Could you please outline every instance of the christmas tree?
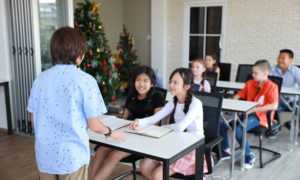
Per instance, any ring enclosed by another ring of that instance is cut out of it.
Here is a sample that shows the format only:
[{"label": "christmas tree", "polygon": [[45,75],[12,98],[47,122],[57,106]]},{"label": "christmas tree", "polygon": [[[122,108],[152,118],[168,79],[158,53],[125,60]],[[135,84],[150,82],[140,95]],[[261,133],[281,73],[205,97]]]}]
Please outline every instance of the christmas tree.
[{"label": "christmas tree", "polygon": [[120,96],[122,92],[119,81],[118,73],[115,64],[115,60],[112,56],[110,47],[108,45],[108,41],[105,36],[103,24],[100,22],[99,17],[98,11],[101,4],[86,0],[83,2],[77,3],[78,7],[75,9],[74,18],[74,26],[82,31],[85,35],[87,39],[87,51],[84,60],[79,67],[84,71],[92,75],[96,79],[103,96],[105,103],[107,103],[115,100],[115,98]]},{"label": "christmas tree", "polygon": [[120,74],[120,78],[123,82],[124,81],[128,82],[133,75],[136,70],[140,65],[139,57],[137,56],[136,51],[137,51],[134,46],[134,40],[133,36],[129,33],[128,33],[126,28],[124,24],[123,26],[123,31],[124,32],[120,33],[120,40],[117,46],[117,50],[121,50],[119,57],[122,61],[122,64],[119,65],[118,68]]}]

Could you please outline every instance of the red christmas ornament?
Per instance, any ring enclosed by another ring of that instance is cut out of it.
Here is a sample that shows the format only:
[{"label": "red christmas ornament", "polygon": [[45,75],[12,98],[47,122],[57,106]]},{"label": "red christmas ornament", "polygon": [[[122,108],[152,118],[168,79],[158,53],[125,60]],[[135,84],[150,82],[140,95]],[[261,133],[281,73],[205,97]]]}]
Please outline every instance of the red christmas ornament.
[{"label": "red christmas ornament", "polygon": [[132,42],[128,41],[128,45],[132,44],[130,43]]},{"label": "red christmas ornament", "polygon": [[78,27],[78,23],[76,21],[74,25],[76,26],[74,27]]},{"label": "red christmas ornament", "polygon": [[109,48],[108,46],[106,49],[106,50],[108,53],[110,49]]},{"label": "red christmas ornament", "polygon": [[115,97],[113,95],[111,98],[111,101],[114,101],[115,99]]},{"label": "red christmas ornament", "polygon": [[95,16],[98,14],[95,12],[92,14]]},{"label": "red christmas ornament", "polygon": [[90,50],[89,55],[92,56],[93,54],[92,50],[91,52]]},{"label": "red christmas ornament", "polygon": [[91,65],[90,64],[86,64],[87,67],[89,68]]},{"label": "red christmas ornament", "polygon": [[120,46],[118,44],[116,48],[118,50],[120,50]]},{"label": "red christmas ornament", "polygon": [[92,24],[91,24],[87,27],[91,29],[93,26]]},{"label": "red christmas ornament", "polygon": [[107,63],[107,62],[104,58],[103,63],[105,66]]},{"label": "red christmas ornament", "polygon": [[104,43],[104,41],[101,41],[101,45],[105,44]]},{"label": "red christmas ornament", "polygon": [[110,78],[111,77],[111,73],[108,73],[108,77]]},{"label": "red christmas ornament", "polygon": [[108,68],[105,66],[101,69],[105,72],[107,72]]}]

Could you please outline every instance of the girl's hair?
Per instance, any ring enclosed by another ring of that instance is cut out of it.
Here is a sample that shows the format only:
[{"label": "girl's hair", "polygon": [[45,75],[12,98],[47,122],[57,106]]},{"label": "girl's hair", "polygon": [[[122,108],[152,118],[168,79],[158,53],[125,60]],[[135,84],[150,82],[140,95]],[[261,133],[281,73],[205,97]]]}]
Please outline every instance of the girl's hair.
[{"label": "girl's hair", "polygon": [[[206,71],[202,73],[202,79],[200,83],[202,86],[202,87],[201,91],[204,92],[204,84],[206,77]],[[205,66],[205,64],[203,59],[201,58],[197,58],[199,59],[194,59],[192,62],[192,64],[197,63],[199,63],[203,65],[204,68]]]},{"label": "girl's hair", "polygon": [[217,55],[213,53],[208,53],[204,56],[210,56],[214,61],[215,59],[215,63],[212,65],[217,68],[218,66],[218,60],[217,62],[218,58]]},{"label": "girl's hair", "polygon": [[[169,79],[171,82],[172,77],[177,73],[182,77],[183,81],[183,85],[190,85],[192,86],[188,89],[186,99],[185,98],[184,110],[183,110],[185,114],[189,111],[189,107],[191,103],[192,99],[193,91],[192,92],[193,80],[193,76],[191,70],[186,68],[176,68],[172,73]],[[175,111],[178,99],[175,95],[173,99],[174,104],[174,108],[171,114],[169,124],[175,123],[174,118]]]},{"label": "girl's hair", "polygon": [[[145,66],[141,66],[143,67],[139,67],[134,74],[134,75],[131,81],[130,85],[131,87],[130,86],[130,91],[132,96],[137,97],[138,95],[138,93],[135,87],[135,83],[136,79],[139,75],[144,73],[145,74],[148,76],[151,82],[152,85],[153,83],[153,86],[156,84],[156,77],[155,73],[151,67]],[[152,87],[151,87],[147,94],[147,98],[148,97],[154,93],[153,87]]]}]

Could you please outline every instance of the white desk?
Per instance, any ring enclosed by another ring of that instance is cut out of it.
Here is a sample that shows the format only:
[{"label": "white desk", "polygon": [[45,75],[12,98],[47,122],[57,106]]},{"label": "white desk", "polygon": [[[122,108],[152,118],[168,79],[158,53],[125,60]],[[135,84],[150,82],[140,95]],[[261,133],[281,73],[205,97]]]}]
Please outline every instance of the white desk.
[{"label": "white desk", "polygon": [[[242,165],[242,170],[244,169],[245,153],[245,145],[247,133],[246,128],[248,117],[247,112],[254,108],[255,107],[260,103],[256,102],[252,102],[240,100],[227,99],[223,99],[222,110],[225,111],[233,112],[234,114],[234,122],[233,120],[234,126],[233,131],[231,139],[231,145],[230,147],[232,155],[231,154],[230,172],[230,176],[229,174],[230,179],[233,179],[233,174],[235,159],[235,141],[236,127],[236,123],[238,120],[237,114],[239,113],[243,113],[245,118],[243,121],[239,121],[239,122],[243,127],[243,135],[242,146],[241,157],[242,157],[240,162]],[[226,124],[227,123],[225,118],[222,117],[222,118]]]},{"label": "white desk", "polygon": [[[290,151],[293,151],[294,147],[294,145],[297,145],[298,143],[299,120],[299,118],[300,106],[297,104],[296,97],[300,95],[300,89],[287,87],[282,87],[280,93],[280,98],[285,104],[292,112],[291,128],[290,133]],[[219,89],[232,90],[241,90],[245,85],[245,83],[236,82],[222,81],[217,81],[217,85],[215,86]],[[292,107],[290,107],[289,102],[288,102],[281,96],[293,96],[294,98],[294,106]],[[297,115],[296,113],[297,111]]]},{"label": "white desk", "polygon": [[103,135],[96,133],[90,130],[88,132],[91,143],[95,143],[97,144],[133,154],[161,161],[163,162],[163,180],[169,179],[169,165],[179,159],[193,150],[196,149],[196,174],[195,179],[203,179],[203,163],[204,141],[205,141],[204,136],[200,136],[195,134],[187,133],[172,132],[165,136],[159,139],[154,138],[135,134],[128,133],[124,132],[125,128],[123,128],[116,131],[123,133],[126,138],[125,142],[120,143],[116,140],[110,138],[106,139]]}]

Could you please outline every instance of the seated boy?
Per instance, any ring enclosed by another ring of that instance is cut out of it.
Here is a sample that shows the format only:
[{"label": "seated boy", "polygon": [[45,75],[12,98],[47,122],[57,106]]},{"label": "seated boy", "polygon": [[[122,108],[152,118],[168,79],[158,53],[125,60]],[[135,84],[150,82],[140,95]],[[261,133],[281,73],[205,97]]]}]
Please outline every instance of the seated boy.
[{"label": "seated boy", "polygon": [[[277,65],[273,66],[270,72],[270,75],[274,76],[278,76],[283,78],[282,85],[284,87],[300,88],[300,69],[296,66],[292,65],[294,55],[292,50],[286,49],[281,49],[277,61]],[[283,111],[288,109],[287,105],[281,100],[280,99],[279,108],[279,113]],[[289,102],[292,107],[294,102],[293,98],[289,97],[282,97],[285,99]],[[289,122],[285,124],[289,129],[290,123],[290,122]]]},{"label": "seated boy", "polygon": [[[259,105],[248,112],[248,119],[246,129],[248,131],[260,125],[268,128],[267,119],[267,111],[272,110],[276,110],[278,106],[278,101],[279,97],[278,86],[270,80],[268,78],[269,73],[270,69],[270,65],[267,60],[259,60],[255,62],[252,71],[253,71],[252,76],[254,78],[246,82],[245,87],[236,94],[232,99],[244,99],[248,101],[259,102]],[[254,154],[252,153],[247,139],[246,138],[245,157],[244,167],[247,169],[251,169],[253,167],[255,159]],[[229,147],[226,128],[221,128],[220,135],[224,137],[222,144],[223,155],[229,155],[230,152]],[[239,123],[236,128],[236,138],[241,147],[242,146],[242,142],[243,128]],[[271,119],[275,118],[274,117],[274,113],[273,111]]]}]

